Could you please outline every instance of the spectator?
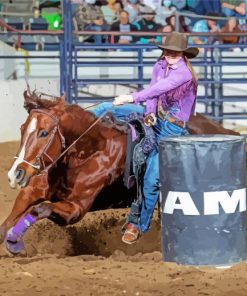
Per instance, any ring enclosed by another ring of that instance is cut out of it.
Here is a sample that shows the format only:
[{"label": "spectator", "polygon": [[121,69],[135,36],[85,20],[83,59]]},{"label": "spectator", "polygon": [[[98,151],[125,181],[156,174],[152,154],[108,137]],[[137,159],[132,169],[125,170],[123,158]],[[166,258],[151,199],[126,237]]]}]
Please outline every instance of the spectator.
[{"label": "spectator", "polygon": [[105,5],[101,6],[101,8],[104,18],[107,23],[107,24],[111,25],[119,19],[118,12],[118,6],[116,4],[116,0],[107,0],[107,5]]},{"label": "spectator", "polygon": [[187,0],[186,5],[187,3],[187,9],[192,12],[195,12],[196,13],[197,6],[198,8],[201,2],[201,0]]},{"label": "spectator", "polygon": [[142,0],[142,3],[146,6],[150,7],[154,10],[155,10],[161,6],[162,0]]},{"label": "spectator", "polygon": [[222,11],[226,16],[230,16],[243,17],[247,15],[246,12],[246,4],[245,0],[221,0],[222,10]]},{"label": "spectator", "polygon": [[134,22],[139,21],[138,14],[139,16],[140,10],[140,5],[138,0],[127,0],[124,6],[124,11],[128,12],[129,18],[129,22],[133,24]]},{"label": "spectator", "polygon": [[39,8],[41,12],[43,8],[50,7],[60,7],[61,5],[61,1],[59,0],[45,0],[41,1],[37,1],[35,2],[40,2],[39,4]]},{"label": "spectator", "polygon": [[[141,16],[142,14],[142,19],[138,22],[134,23],[138,31],[147,32],[157,32],[162,27],[154,22],[154,17],[155,13],[151,7],[146,6],[145,8],[146,9],[142,11]],[[161,37],[159,36],[144,36],[146,37],[141,37],[138,41],[138,43],[144,43],[142,44],[153,43],[160,43],[161,41]]]},{"label": "spectator", "polygon": [[[186,24],[184,16],[180,15],[179,18],[179,32],[185,33],[190,31],[189,30]],[[171,27],[173,32],[174,30],[175,32],[176,26],[176,17],[173,15],[172,15],[166,18],[166,26]]]},{"label": "spectator", "polygon": [[175,6],[177,10],[181,11],[181,10],[185,9],[186,5],[186,0],[172,0],[171,3],[172,1],[172,6]]},{"label": "spectator", "polygon": [[[161,32],[166,33],[170,33],[174,31],[173,27],[170,25],[166,25],[166,26],[162,28]],[[167,37],[168,36],[162,36],[162,44],[164,44]]]},{"label": "spectator", "polygon": [[172,6],[172,1],[168,0],[163,0],[162,2],[162,6],[156,9],[156,14],[155,19],[154,19],[156,23],[161,25],[164,26],[168,23],[166,23],[166,18],[171,15],[176,11],[176,8]]},{"label": "spectator", "polygon": [[[227,23],[221,30],[222,33],[240,33],[241,31],[239,27],[239,25],[237,20],[235,17],[231,17],[228,21]],[[220,40],[225,44],[237,44],[239,41],[239,36],[233,35],[231,36],[224,36],[220,37]]]},{"label": "spectator", "polygon": [[34,6],[32,10],[33,10],[33,16],[36,20],[37,19],[41,17],[40,12],[40,11],[39,7],[35,6]]},{"label": "spectator", "polygon": [[115,5],[116,12],[119,20],[119,18],[120,13],[123,9],[123,5],[121,1],[119,0],[115,3],[114,7]]},{"label": "spectator", "polygon": [[[195,23],[192,29],[192,32],[204,33],[208,33],[210,32],[212,33],[217,32],[220,30],[215,19],[212,19],[208,18],[206,19],[200,20]],[[194,36],[190,38],[190,42],[196,44],[204,44],[211,43],[214,41],[211,37],[209,41],[209,39],[208,37],[200,36]],[[214,17],[219,16],[218,13],[217,13],[212,12],[207,14],[208,17]]]},{"label": "spectator", "polygon": [[[137,31],[137,29],[134,25],[129,22],[129,16],[128,12],[123,10],[123,12],[122,10],[119,17],[119,21],[112,24],[111,30],[113,31],[124,32],[122,33]],[[132,37],[134,36],[126,35],[119,35],[121,36],[116,36],[116,42],[122,44],[128,44],[136,40],[137,39]]]},{"label": "spectator", "polygon": [[[108,30],[109,27],[106,24],[104,20],[103,14],[99,6],[95,5],[96,0],[85,0],[85,2],[81,5],[79,5],[77,10],[75,14],[75,26],[77,30],[81,30],[98,31],[103,31]],[[95,35],[93,40],[97,43],[102,43],[102,35]]]},{"label": "spectator", "polygon": [[[247,36],[241,36],[239,40],[239,44],[245,44],[246,46],[247,42]],[[247,24],[243,24],[239,25],[241,32],[243,32],[247,33]],[[246,52],[247,48],[244,48],[244,52],[245,50]]]},{"label": "spectator", "polygon": [[58,6],[54,12],[47,12],[43,9],[41,14],[43,19],[45,19],[49,26],[48,25],[48,30],[60,30],[61,28],[62,23],[62,19],[61,8],[59,7]]},{"label": "spectator", "polygon": [[187,0],[187,5],[188,9],[200,15],[206,15],[209,13],[215,11],[213,12],[221,13],[221,0]]}]

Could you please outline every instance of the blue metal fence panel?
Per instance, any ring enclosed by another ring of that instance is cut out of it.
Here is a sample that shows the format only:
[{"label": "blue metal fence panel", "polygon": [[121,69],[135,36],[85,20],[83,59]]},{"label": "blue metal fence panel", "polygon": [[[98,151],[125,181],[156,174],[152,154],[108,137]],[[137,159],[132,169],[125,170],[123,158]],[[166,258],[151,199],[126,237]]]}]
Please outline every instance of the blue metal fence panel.
[{"label": "blue metal fence panel", "polygon": [[[114,98],[108,97],[91,96],[93,97],[79,96],[78,89],[84,86],[99,84],[122,85],[136,85],[139,90],[145,84],[149,83],[149,79],[144,78],[144,67],[154,65],[155,59],[144,57],[144,52],[158,48],[149,44],[145,45],[139,44],[122,45],[116,44],[85,44],[74,41],[72,29],[72,17],[71,4],[70,0],[64,0],[64,36],[61,48],[61,93],[66,92],[68,102],[93,102],[108,101]],[[223,78],[222,66],[247,66],[247,58],[239,60],[239,57],[230,57],[230,59],[222,56],[222,52],[230,49],[233,45],[212,44],[214,45],[201,45],[200,47],[204,48],[204,55],[192,60],[192,65],[204,67],[204,77],[198,80],[199,85],[203,85],[205,96],[198,96],[198,102],[205,104],[205,114],[209,115],[217,120],[227,119],[247,119],[247,115],[243,112],[230,113],[224,112],[223,103],[231,101],[238,102],[243,102],[247,101],[246,96],[227,96],[223,94],[223,85],[236,83],[241,84],[247,83],[247,78],[234,78],[236,79]],[[134,78],[109,79],[106,78],[84,79],[78,76],[78,69],[85,67],[131,67],[137,68],[137,76]],[[98,61],[99,56],[90,56],[90,61],[85,60],[81,54],[83,52],[96,50],[108,51],[111,50],[119,50],[136,53],[135,57],[131,57],[132,61],[127,61],[128,58],[121,57],[119,61],[111,61],[108,56],[106,61]],[[247,47],[243,45],[236,45],[242,49]]]}]

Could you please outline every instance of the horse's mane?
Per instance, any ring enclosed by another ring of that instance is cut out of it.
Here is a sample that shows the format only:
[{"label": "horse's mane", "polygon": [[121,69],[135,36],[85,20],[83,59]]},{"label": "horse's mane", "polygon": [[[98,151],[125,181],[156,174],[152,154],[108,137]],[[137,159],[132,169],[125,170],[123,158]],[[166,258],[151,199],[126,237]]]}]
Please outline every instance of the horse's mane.
[{"label": "horse's mane", "polygon": [[[25,100],[24,107],[28,112],[32,109],[34,108],[49,109],[57,105],[58,101],[62,99],[61,97],[53,96],[48,95],[41,92],[38,92],[35,90],[31,92],[29,88],[28,89],[24,91],[24,96]],[[43,98],[43,96],[49,97],[49,99],[47,98]]]},{"label": "horse's mane", "polygon": [[[92,123],[96,118],[95,114],[91,111],[87,110],[76,104],[69,104],[65,103],[63,97],[52,96],[35,90],[31,92],[29,86],[24,93],[25,100],[24,107],[29,113],[33,109],[48,109],[48,110],[53,108],[61,102],[63,105],[64,111],[69,112],[67,113],[72,113],[83,120],[87,120]],[[127,133],[127,125],[119,122],[115,119],[109,114],[98,123],[103,127],[114,128],[122,133]]]}]

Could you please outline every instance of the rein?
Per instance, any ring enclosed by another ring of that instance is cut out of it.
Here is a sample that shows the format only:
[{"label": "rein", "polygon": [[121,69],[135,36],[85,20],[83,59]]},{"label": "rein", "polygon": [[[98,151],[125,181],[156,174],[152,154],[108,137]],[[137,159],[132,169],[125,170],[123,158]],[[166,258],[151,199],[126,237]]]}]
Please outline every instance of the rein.
[{"label": "rein", "polygon": [[104,113],[99,117],[98,117],[96,121],[90,126],[75,140],[58,156],[58,158],[53,161],[50,165],[46,167],[43,171],[48,171],[61,157],[65,155],[70,148],[74,145],[88,132],[105,116],[105,113]]},{"label": "rein", "polygon": [[84,110],[89,109],[98,105],[102,103],[103,102],[98,102],[100,103],[96,103],[84,108]]}]

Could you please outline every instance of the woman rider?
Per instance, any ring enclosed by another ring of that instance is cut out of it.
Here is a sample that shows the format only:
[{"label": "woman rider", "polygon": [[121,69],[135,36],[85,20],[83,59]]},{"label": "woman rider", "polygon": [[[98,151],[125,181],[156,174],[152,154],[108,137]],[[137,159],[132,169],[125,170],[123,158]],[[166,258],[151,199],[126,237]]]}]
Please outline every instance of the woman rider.
[{"label": "woman rider", "polygon": [[[149,87],[143,90],[126,95],[121,95],[115,98],[113,103],[103,103],[94,109],[94,113],[99,116],[106,111],[112,111],[114,116],[124,120],[124,117],[133,112],[136,112],[145,116],[144,119],[145,124],[152,126],[156,136],[157,144],[163,137],[176,136],[180,136],[186,133],[186,124],[195,108],[197,87],[197,81],[195,73],[188,59],[196,57],[199,52],[198,48],[187,48],[188,39],[184,33],[172,32],[166,39],[164,44],[159,46],[163,51],[161,56],[155,64],[153,68],[152,77]],[[131,244],[137,241],[141,234],[147,232],[150,228],[150,224],[155,206],[158,199],[159,187],[159,161],[158,152],[155,148],[149,155],[146,162],[146,169],[144,177],[143,188],[144,201],[142,202],[140,215],[138,223],[133,223],[129,217],[127,220],[127,225],[121,241]],[[146,102],[145,110],[139,103]]]}]

